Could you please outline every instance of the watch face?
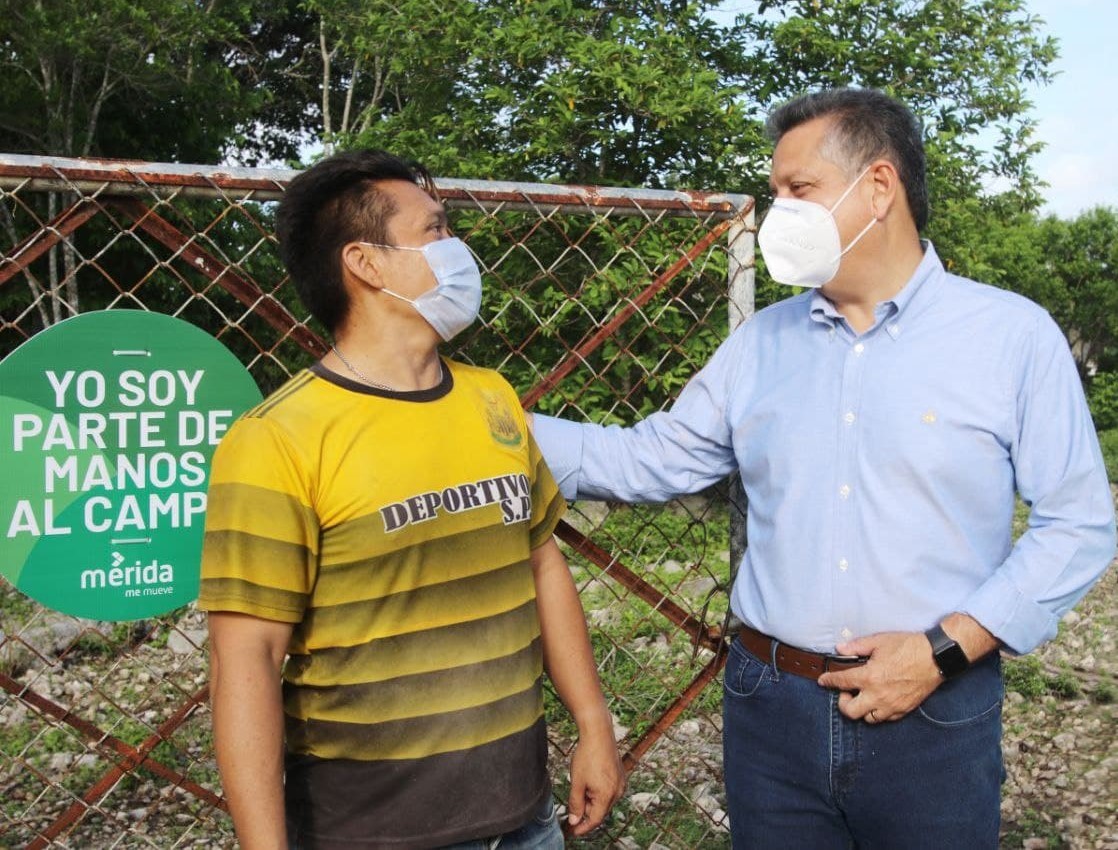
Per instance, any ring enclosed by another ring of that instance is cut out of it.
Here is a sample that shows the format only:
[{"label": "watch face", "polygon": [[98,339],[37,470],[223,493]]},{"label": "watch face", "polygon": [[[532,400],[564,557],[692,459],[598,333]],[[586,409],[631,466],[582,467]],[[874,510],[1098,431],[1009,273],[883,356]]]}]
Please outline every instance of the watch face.
[{"label": "watch face", "polygon": [[969,662],[964,652],[955,642],[951,643],[934,654],[937,665],[946,678],[951,678],[965,671],[969,666]]},{"label": "watch face", "polygon": [[925,633],[932,646],[934,661],[944,678],[951,678],[963,672],[969,668],[970,662],[962,648],[944,632],[941,626],[936,625]]}]

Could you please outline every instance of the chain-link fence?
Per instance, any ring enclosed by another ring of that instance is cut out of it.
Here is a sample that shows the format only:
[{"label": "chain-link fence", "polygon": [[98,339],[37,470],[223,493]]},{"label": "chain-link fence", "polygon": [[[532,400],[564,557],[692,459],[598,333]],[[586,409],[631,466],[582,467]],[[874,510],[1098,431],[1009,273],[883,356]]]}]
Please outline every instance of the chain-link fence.
[{"label": "chain-link fence", "polygon": [[[752,199],[733,195],[443,180],[438,185],[455,229],[479,259],[487,283],[481,321],[450,354],[500,371],[511,380],[526,407],[591,421],[629,421],[665,406],[729,331],[752,311]],[[151,620],[122,623],[84,621],[44,609],[0,579],[0,847],[202,847],[234,845],[213,757],[208,704],[205,618],[191,606]],[[271,228],[275,202],[294,172],[0,156],[0,319],[0,357],[42,329],[76,313],[99,309],[142,309],[174,315],[209,331],[241,359],[266,394],[324,352],[323,333],[303,314],[277,260]],[[588,616],[595,651],[630,779],[630,793],[586,847],[728,847],[722,788],[718,675],[731,560],[728,540],[741,538],[732,494],[724,488],[664,506],[639,507],[578,503],[560,530]],[[574,726],[549,694],[548,711],[556,792],[562,799]]]}]

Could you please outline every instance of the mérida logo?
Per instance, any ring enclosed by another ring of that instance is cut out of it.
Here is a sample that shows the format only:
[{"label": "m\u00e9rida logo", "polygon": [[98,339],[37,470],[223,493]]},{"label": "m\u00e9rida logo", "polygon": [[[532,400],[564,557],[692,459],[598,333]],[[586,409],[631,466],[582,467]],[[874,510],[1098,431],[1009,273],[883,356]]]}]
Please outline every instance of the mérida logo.
[{"label": "m\u00e9rida logo", "polygon": [[147,563],[137,560],[131,565],[124,566],[126,558],[118,552],[113,551],[109,568],[92,568],[83,570],[80,575],[80,589],[85,590],[93,590],[109,587],[123,589],[125,597],[136,597],[169,594],[173,592],[174,570],[172,564],[162,563],[156,558]]}]

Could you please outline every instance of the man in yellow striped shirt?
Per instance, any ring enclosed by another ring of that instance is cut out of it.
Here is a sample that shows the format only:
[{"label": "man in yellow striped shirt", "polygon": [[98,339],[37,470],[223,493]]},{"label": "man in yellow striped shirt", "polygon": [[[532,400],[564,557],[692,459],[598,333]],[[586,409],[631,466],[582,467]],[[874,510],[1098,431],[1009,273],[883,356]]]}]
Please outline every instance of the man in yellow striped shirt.
[{"label": "man in yellow striped shirt", "polygon": [[467,248],[447,232],[446,216],[424,171],[380,151],[335,154],[293,180],[277,215],[282,257],[305,305],[335,336],[332,352],[290,381],[234,425],[215,455],[211,477],[200,603],[210,614],[214,727],[219,768],[238,835],[244,848],[422,848],[447,847],[562,848],[548,777],[541,683],[544,668],[579,726],[568,818],[575,835],[597,827],[625,785],[577,594],[552,533],[566,506],[526,426],[515,392],[497,373],[441,358],[437,345],[473,322],[480,304],[480,274]]}]

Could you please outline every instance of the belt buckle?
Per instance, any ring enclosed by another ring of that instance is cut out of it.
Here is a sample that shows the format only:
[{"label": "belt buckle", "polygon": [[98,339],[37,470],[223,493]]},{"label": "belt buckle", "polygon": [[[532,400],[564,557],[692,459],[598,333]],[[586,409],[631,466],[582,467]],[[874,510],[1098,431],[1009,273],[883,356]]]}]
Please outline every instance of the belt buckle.
[{"label": "belt buckle", "polygon": [[831,663],[845,664],[851,666],[857,666],[865,664],[868,660],[868,656],[837,654],[823,654],[823,671],[826,672],[831,668]]}]

